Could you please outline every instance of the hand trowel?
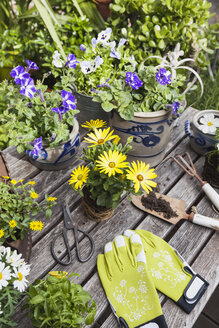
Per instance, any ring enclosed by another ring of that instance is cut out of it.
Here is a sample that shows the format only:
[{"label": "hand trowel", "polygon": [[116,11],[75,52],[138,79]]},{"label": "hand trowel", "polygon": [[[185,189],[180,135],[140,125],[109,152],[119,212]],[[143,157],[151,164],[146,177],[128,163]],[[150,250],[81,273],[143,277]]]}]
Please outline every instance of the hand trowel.
[{"label": "hand trowel", "polygon": [[177,199],[164,195],[157,193],[152,193],[155,195],[154,198],[162,202],[165,206],[165,202],[169,208],[170,207],[169,213],[167,213],[161,208],[160,210],[157,206],[155,211],[151,202],[147,202],[147,196],[148,196],[145,192],[143,195],[139,196],[132,195],[131,199],[133,204],[140,209],[146,212],[166,221],[170,223],[175,224],[182,219],[188,220],[196,224],[204,226],[210,228],[214,229],[219,230],[219,219],[209,217],[198,214],[187,214],[185,211],[186,203],[182,200]]}]

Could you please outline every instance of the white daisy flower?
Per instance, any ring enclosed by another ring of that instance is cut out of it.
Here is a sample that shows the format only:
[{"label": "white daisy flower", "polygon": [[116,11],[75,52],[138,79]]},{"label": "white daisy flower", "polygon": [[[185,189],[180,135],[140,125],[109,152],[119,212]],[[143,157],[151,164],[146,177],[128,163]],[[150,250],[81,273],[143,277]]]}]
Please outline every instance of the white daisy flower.
[{"label": "white daisy flower", "polygon": [[14,268],[14,273],[11,275],[16,278],[18,278],[13,282],[14,288],[16,288],[21,292],[23,292],[27,286],[28,282],[28,279],[27,281],[26,277],[29,273],[30,270],[29,265],[24,264],[24,265],[21,266],[17,268]]},{"label": "white daisy flower", "polygon": [[2,287],[6,287],[8,284],[8,282],[11,278],[11,272],[9,267],[5,267],[5,263],[1,262],[0,263],[0,289],[1,291]]},{"label": "white daisy flower", "polygon": [[199,126],[202,132],[206,134],[215,134],[217,126],[218,128],[219,126],[219,119],[215,117],[215,115],[211,113],[209,114],[204,114],[200,119],[200,124]]},{"label": "white daisy flower", "polygon": [[8,252],[7,250],[6,261],[9,263],[14,267],[16,267],[20,266],[23,261],[22,256],[22,254],[17,254],[17,250],[15,250],[11,255],[11,251],[10,248]]}]

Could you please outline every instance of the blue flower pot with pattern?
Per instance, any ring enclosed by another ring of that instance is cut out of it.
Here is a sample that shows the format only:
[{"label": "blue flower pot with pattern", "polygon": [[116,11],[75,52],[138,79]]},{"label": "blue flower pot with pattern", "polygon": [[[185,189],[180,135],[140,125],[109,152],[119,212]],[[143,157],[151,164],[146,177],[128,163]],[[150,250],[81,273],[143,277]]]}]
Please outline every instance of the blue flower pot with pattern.
[{"label": "blue flower pot with pattern", "polygon": [[163,110],[155,112],[136,112],[134,116],[133,120],[127,121],[122,119],[116,111],[111,112],[110,124],[116,134],[121,138],[121,141],[124,145],[128,137],[133,136],[132,149],[128,154],[128,161],[134,161],[138,160],[150,164],[152,167],[157,165],[161,162],[165,155],[165,149],[170,139],[171,128],[171,124],[173,120],[172,115],[172,110],[167,111]]},{"label": "blue flower pot with pattern", "polygon": [[40,152],[38,157],[32,155],[31,150],[27,150],[26,153],[31,163],[38,168],[42,170],[46,170],[50,171],[57,170],[61,170],[66,168],[72,165],[75,156],[78,150],[80,144],[79,137],[79,124],[76,118],[74,124],[72,131],[71,131],[69,140],[66,142],[64,142],[54,148],[50,148],[49,145],[43,142],[42,144],[42,148]]},{"label": "blue flower pot with pattern", "polygon": [[210,113],[214,114],[219,120],[219,111],[217,110],[213,110],[209,110],[199,111],[198,113],[194,115],[192,122],[191,123],[188,119],[185,123],[185,131],[186,135],[190,138],[190,144],[193,150],[197,153],[201,155],[205,154],[205,153],[214,149],[217,142],[219,144],[219,140],[215,140],[215,136],[216,135],[203,133],[200,127],[199,121],[201,117],[205,114],[210,114]]}]

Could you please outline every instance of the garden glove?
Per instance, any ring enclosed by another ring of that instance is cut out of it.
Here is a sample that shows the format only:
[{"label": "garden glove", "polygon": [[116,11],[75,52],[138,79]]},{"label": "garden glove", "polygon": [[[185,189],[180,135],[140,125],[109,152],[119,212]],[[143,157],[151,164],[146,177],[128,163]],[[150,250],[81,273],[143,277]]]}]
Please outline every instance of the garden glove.
[{"label": "garden glove", "polygon": [[97,266],[99,275],[104,289],[112,309],[119,321],[121,328],[168,328],[163,315],[158,296],[148,269],[141,239],[138,234],[133,234],[130,239],[124,236],[116,236],[114,242],[110,242],[105,245],[104,254],[99,254],[97,260]]},{"label": "garden glove", "polygon": [[129,237],[136,233],[141,237],[146,257],[149,272],[152,276],[156,288],[164,294],[175,301],[185,312],[190,313],[206,290],[209,284],[200,276],[194,272],[187,262],[183,259],[177,251],[161,238],[147,231],[138,229],[134,231],[130,230],[126,230],[124,234],[125,236]]}]

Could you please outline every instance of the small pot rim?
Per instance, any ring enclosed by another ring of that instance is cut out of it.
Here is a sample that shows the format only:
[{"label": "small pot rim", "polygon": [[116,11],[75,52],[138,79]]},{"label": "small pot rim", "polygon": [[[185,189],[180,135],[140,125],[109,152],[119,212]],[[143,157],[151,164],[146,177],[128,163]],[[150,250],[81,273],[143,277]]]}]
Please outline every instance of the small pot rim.
[{"label": "small pot rim", "polygon": [[172,110],[170,109],[168,110],[161,110],[153,112],[134,112],[134,117],[145,118],[149,117],[150,118],[158,117],[166,115],[169,115]]},{"label": "small pot rim", "polygon": [[212,138],[217,134],[213,133],[215,134],[206,133],[202,132],[201,128],[200,130],[200,125],[197,123],[200,117],[204,115],[205,114],[211,114],[209,113],[217,114],[219,117],[219,111],[217,110],[211,109],[207,109],[209,110],[197,111],[199,112],[195,114],[192,121],[193,125],[198,129],[198,131],[207,136],[210,138]]}]

